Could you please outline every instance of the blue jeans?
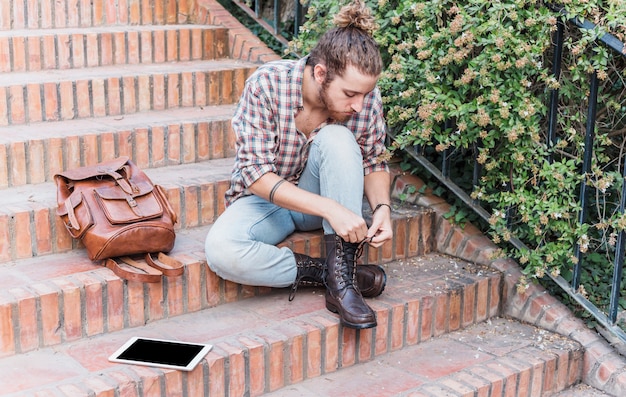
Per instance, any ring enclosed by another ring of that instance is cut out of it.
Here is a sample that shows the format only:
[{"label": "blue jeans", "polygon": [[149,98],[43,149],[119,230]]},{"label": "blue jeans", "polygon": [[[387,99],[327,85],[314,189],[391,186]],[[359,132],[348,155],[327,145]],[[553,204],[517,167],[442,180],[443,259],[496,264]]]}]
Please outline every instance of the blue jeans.
[{"label": "blue jeans", "polygon": [[[293,253],[290,249],[275,247],[294,231],[307,231],[323,228],[326,235],[334,233],[329,223],[321,218],[285,209],[254,195],[240,198],[230,205],[214,224],[207,235],[205,243],[205,251],[209,267],[220,277],[240,284],[275,287],[286,287],[292,285],[297,275],[297,268]],[[322,196],[331,198],[357,214],[362,213],[364,179],[361,150],[353,135],[347,128],[337,125],[328,125],[321,129],[312,141],[308,160],[298,183],[298,187]]]}]

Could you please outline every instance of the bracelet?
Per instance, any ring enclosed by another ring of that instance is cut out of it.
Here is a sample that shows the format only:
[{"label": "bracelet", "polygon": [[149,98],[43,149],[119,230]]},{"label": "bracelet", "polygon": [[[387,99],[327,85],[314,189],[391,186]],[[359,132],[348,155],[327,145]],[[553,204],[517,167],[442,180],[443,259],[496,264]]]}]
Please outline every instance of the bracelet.
[{"label": "bracelet", "polygon": [[387,206],[390,210],[391,213],[392,209],[392,208],[390,204],[385,203],[381,203],[377,205],[376,206],[373,210],[372,213],[373,215],[377,210],[383,206]]},{"label": "bracelet", "polygon": [[284,179],[282,179],[278,181],[272,188],[269,195],[269,202],[272,203],[274,202],[274,196],[276,191],[280,185],[287,181]]}]

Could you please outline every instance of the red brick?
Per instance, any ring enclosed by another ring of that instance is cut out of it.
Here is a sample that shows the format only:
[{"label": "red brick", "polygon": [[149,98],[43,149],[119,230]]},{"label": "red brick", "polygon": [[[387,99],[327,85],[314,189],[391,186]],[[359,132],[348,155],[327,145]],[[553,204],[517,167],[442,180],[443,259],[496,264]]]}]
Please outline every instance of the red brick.
[{"label": "red brick", "polygon": [[101,79],[95,79],[91,81],[91,91],[92,89],[91,99],[93,102],[93,109],[92,109],[94,117],[102,117],[107,115],[106,100],[105,81]]},{"label": "red brick", "polygon": [[5,188],[9,186],[9,166],[8,161],[9,159],[8,155],[7,146],[0,144],[0,189]]},{"label": "red brick", "polygon": [[167,51],[165,55],[166,57],[166,61],[169,62],[178,61],[178,45],[177,30],[170,29],[165,31],[165,35],[166,45],[165,47]]},{"label": "red brick", "polygon": [[207,72],[208,76],[206,80],[208,88],[207,89],[207,105],[217,105],[221,103],[220,86],[220,73],[216,71]]},{"label": "red brick", "polygon": [[461,297],[462,289],[458,289],[450,291],[449,295],[448,324],[448,332],[458,330],[461,326],[461,315],[462,317],[461,308]]},{"label": "red brick", "polygon": [[209,123],[205,122],[198,122],[196,127],[197,133],[197,141],[196,156],[199,161],[211,159],[210,152]]},{"label": "red brick", "polygon": [[390,349],[393,351],[398,350],[402,348],[404,343],[404,325],[406,321],[404,314],[404,305],[397,304],[392,307],[391,312],[392,317],[391,326],[391,344]]},{"label": "red brick", "polygon": [[152,94],[152,103],[151,105],[153,110],[164,110],[167,106],[166,91],[165,80],[165,76],[161,74],[156,74],[152,76],[151,90]]},{"label": "red brick", "polygon": [[150,161],[149,157],[150,151],[150,146],[149,131],[147,128],[139,127],[134,130],[134,144],[136,148],[135,153],[134,161],[137,166],[142,169],[147,169],[150,165]]},{"label": "red brick", "polygon": [[[2,295],[4,296],[0,296],[0,356],[10,355],[16,353],[15,342],[15,332],[13,320],[13,312],[12,303],[14,299],[11,297]],[[0,249],[2,242],[6,240],[0,240]],[[2,220],[2,216],[0,214],[0,224]]]},{"label": "red brick", "polygon": [[77,112],[78,117],[84,118],[92,116],[92,112],[91,105],[92,97],[90,93],[89,81],[84,80],[80,80],[75,83],[76,96]]},{"label": "red brick", "polygon": [[197,157],[196,154],[198,149],[196,145],[197,138],[196,137],[196,123],[186,123],[182,125],[182,163],[191,163],[195,162]]},{"label": "red brick", "polygon": [[126,55],[127,51],[126,47],[126,37],[124,32],[113,32],[113,45],[115,49],[113,56],[113,60],[114,64],[126,64]]},{"label": "red brick", "polygon": [[105,325],[107,331],[111,332],[123,329],[124,327],[124,281],[122,280],[111,272],[104,272],[99,273],[106,285],[106,293],[105,297],[107,313],[106,317],[107,321]]},{"label": "red brick", "polygon": [[42,206],[34,209],[35,234],[36,248],[36,252],[38,255],[52,253],[53,248],[52,245],[52,232],[50,226],[50,217],[56,215],[50,213],[50,209],[46,206]]},{"label": "red brick", "polygon": [[7,37],[0,37],[0,72],[11,72],[11,60],[12,56],[10,48],[10,42],[11,38]]},{"label": "red brick", "polygon": [[45,141],[45,150],[44,152],[46,157],[48,172],[47,179],[51,180],[52,176],[62,171],[63,169],[63,142],[62,138],[50,138]]},{"label": "red brick", "polygon": [[178,53],[177,58],[181,61],[187,61],[191,60],[191,36],[190,38],[191,33],[190,30],[185,28],[178,31],[178,42],[177,46],[178,48]]},{"label": "red brick", "polygon": [[80,26],[79,25],[79,17],[78,0],[68,0],[67,3],[67,26],[72,27]]},{"label": "red brick", "polygon": [[28,113],[27,117],[29,122],[39,122],[43,120],[42,106],[41,87],[39,84],[28,84],[26,88],[27,92]]},{"label": "red brick", "polygon": [[76,279],[82,284],[85,296],[85,330],[87,335],[90,336],[100,334],[104,332],[104,324],[103,285],[102,281],[87,273],[80,273],[75,275]]},{"label": "red brick", "polygon": [[167,301],[168,315],[173,316],[182,314],[185,312],[184,308],[183,289],[183,281],[181,277],[175,278],[167,278],[165,284],[167,288]]},{"label": "red brick", "polygon": [[[135,1],[130,1],[129,6],[129,13],[128,22],[132,24],[139,24],[142,22],[141,19],[141,10],[139,2]],[[169,395],[171,394],[166,394]]]},{"label": "red brick", "polygon": [[10,119],[13,124],[22,124],[26,122],[25,104],[24,93],[24,88],[21,86],[9,86],[9,103],[11,111],[10,112]]},{"label": "red brick", "polygon": [[42,66],[41,45],[39,37],[30,37],[26,40],[28,41],[27,45],[28,49],[28,70],[33,71],[37,71],[41,70]]},{"label": "red brick", "polygon": [[183,396],[183,373],[180,371],[166,371],[164,376],[165,378],[165,396]]},{"label": "red brick", "polygon": [[44,114],[43,116],[46,121],[54,121],[59,120],[59,105],[58,92],[56,83],[44,83]]},{"label": "red brick", "polygon": [[229,396],[243,396],[245,393],[245,358],[243,349],[222,342],[218,344],[219,348],[220,348],[227,352],[229,364],[228,368],[229,388]]},{"label": "red brick", "polygon": [[120,79],[116,77],[113,77],[106,80],[106,84],[105,88],[107,95],[107,103],[106,101],[107,108],[106,113],[113,116],[122,114],[121,93],[121,83]]},{"label": "red brick", "polygon": [[166,165],[165,152],[165,132],[163,126],[153,126],[150,132],[151,136],[152,146],[151,161],[152,167],[158,167]]},{"label": "red brick", "polygon": [[127,296],[126,309],[128,320],[128,326],[132,327],[144,325],[146,320],[145,318],[144,309],[148,302],[145,301],[144,284],[140,282],[132,281],[127,281]]},{"label": "red brick", "polygon": [[122,91],[124,107],[124,113],[128,114],[136,112],[138,108],[137,99],[137,95],[135,83],[135,78],[127,76],[122,78]]},{"label": "red brick", "polygon": [[205,264],[197,261],[192,261],[190,259],[186,265],[185,277],[187,277],[186,287],[187,295],[186,299],[187,303],[187,312],[193,312],[201,310],[203,306],[202,291],[202,271]]},{"label": "red brick", "polygon": [[184,215],[184,228],[199,226],[199,210],[198,206],[199,200],[199,187],[191,185],[193,186],[185,186],[183,189],[184,198],[185,202]]},{"label": "red brick", "polygon": [[488,314],[488,308],[487,310],[489,291],[489,280],[482,278],[477,281],[477,294],[476,317],[476,322],[480,322],[486,319]]},{"label": "red brick", "polygon": [[164,289],[162,283],[147,283],[146,286],[147,293],[146,291],[147,299],[148,317],[147,321],[153,321],[164,318],[166,317],[165,306]]},{"label": "red brick", "polygon": [[140,63],[141,55],[139,49],[139,32],[135,32],[128,31],[126,34],[128,38],[127,45],[127,64],[136,64]]},{"label": "red brick", "polygon": [[[141,31],[138,38],[141,44],[140,46],[141,50],[141,63],[153,63],[153,55],[154,51],[153,49],[152,32],[148,31]],[[160,48],[157,44],[156,48]]]},{"label": "red brick", "polygon": [[79,136],[69,136],[65,138],[66,165],[67,169],[77,168],[81,166],[81,154],[82,150]]},{"label": "red brick", "polygon": [[[72,62],[78,62],[78,60],[72,60],[72,39],[69,35],[65,34],[57,34],[57,45],[56,52],[58,68],[61,69],[70,69],[72,66]],[[54,50],[50,48],[47,52]],[[46,55],[50,57],[50,54]]]},{"label": "red brick", "polygon": [[60,294],[57,288],[49,284],[37,284],[32,286],[32,288],[39,297],[42,333],[41,337],[43,346],[47,346],[59,344],[61,341],[61,336],[60,332],[61,327],[60,310]]},{"label": "red brick", "polygon": [[147,25],[152,24],[153,20],[153,16],[152,15],[153,9],[152,2],[148,1],[144,1],[140,3],[142,8],[141,11],[141,23],[145,25]]},{"label": "red brick", "polygon": [[209,395],[214,396],[226,396],[225,380],[226,378],[225,357],[211,350],[207,355],[206,359],[208,364],[208,373]]},{"label": "red brick", "polygon": [[30,228],[30,214],[25,211],[18,211],[13,214],[14,221],[13,226],[15,241],[14,254],[16,258],[27,258],[32,257],[32,236]]},{"label": "red brick", "polygon": [[84,165],[94,165],[99,162],[98,154],[99,152],[98,135],[94,134],[89,134],[81,137],[81,141],[82,153],[81,155],[84,160]]},{"label": "red brick", "polygon": [[259,396],[264,393],[265,385],[265,364],[264,345],[258,341],[246,337],[242,337],[238,340],[246,347],[248,358],[248,369],[250,376],[249,384],[250,396]]},{"label": "red brick", "polygon": [[39,347],[39,338],[37,322],[37,297],[32,292],[22,288],[15,288],[10,290],[10,293],[16,298],[18,339],[21,353],[33,350]]},{"label": "red brick", "polygon": [[168,144],[167,151],[168,155],[167,158],[168,164],[181,164],[181,135],[180,131],[181,127],[180,125],[171,125],[168,129],[168,138],[167,140]]},{"label": "red brick", "polygon": [[434,336],[439,336],[443,334],[447,331],[447,323],[449,311],[448,298],[447,294],[443,294],[443,293],[435,296],[435,307],[434,332]]},{"label": "red brick", "polygon": [[150,98],[151,96],[150,92],[151,90],[150,76],[143,75],[141,76],[137,76],[137,110],[141,112],[142,111],[150,110],[152,106]]},{"label": "red brick", "polygon": [[25,38],[17,36],[12,38],[13,50],[13,71],[27,71],[26,48]]},{"label": "red brick", "polygon": [[185,378],[186,380],[186,388],[188,396],[203,396],[205,392],[207,386],[205,383],[204,369],[201,361],[200,365],[196,366],[192,371],[188,372]]},{"label": "red brick", "polygon": [[464,328],[474,323],[474,319],[476,299],[476,286],[474,283],[463,285],[462,298],[462,314],[461,326]]},{"label": "red brick", "polygon": [[194,95],[195,99],[195,106],[200,106],[200,107],[208,105],[207,90],[207,82],[206,77],[208,76],[204,73],[195,73]]},{"label": "red brick", "polygon": [[60,119],[66,120],[74,118],[76,111],[74,101],[74,87],[73,83],[68,81],[64,81],[59,83],[60,109]]},{"label": "red brick", "polygon": [[89,65],[89,60],[88,58],[90,54],[86,53],[89,51],[89,47],[85,48],[85,35],[81,33],[75,33],[71,35],[71,63],[74,68],[81,68]]},{"label": "red brick", "polygon": [[224,132],[222,124],[217,122],[211,122],[209,125],[209,138],[210,142],[211,158],[224,158],[224,149],[225,145],[224,138]]},{"label": "red brick", "polygon": [[181,101],[180,105],[184,107],[190,107],[194,106],[194,85],[195,87],[193,75],[191,72],[182,72],[180,78],[180,84],[182,93],[181,94]]},{"label": "red brick", "polygon": [[[133,380],[129,382],[127,381],[123,381],[121,377],[115,380],[120,381],[124,384],[128,384],[132,389],[136,389],[135,380],[136,379],[140,380],[142,388],[142,396],[155,396],[168,395],[163,393],[162,387],[165,383],[165,376],[163,372],[154,368],[139,366],[133,366],[131,370],[133,372],[128,372],[125,374],[133,374]],[[134,397],[136,390],[132,390],[132,394],[128,395]],[[120,395],[126,395],[121,393],[120,393]]]},{"label": "red brick", "polygon": [[180,107],[181,103],[180,93],[181,85],[181,76],[178,74],[167,74],[167,86],[166,90],[167,98],[167,108],[176,108]]}]

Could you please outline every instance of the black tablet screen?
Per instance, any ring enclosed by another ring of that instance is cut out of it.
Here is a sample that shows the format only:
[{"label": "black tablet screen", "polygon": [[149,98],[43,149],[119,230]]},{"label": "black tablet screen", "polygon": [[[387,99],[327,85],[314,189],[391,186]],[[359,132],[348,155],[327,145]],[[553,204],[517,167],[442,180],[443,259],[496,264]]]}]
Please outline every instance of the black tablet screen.
[{"label": "black tablet screen", "polygon": [[205,347],[201,345],[183,344],[174,342],[142,339],[138,339],[128,348],[117,357],[123,359],[151,363],[181,366],[187,366],[196,355]]}]

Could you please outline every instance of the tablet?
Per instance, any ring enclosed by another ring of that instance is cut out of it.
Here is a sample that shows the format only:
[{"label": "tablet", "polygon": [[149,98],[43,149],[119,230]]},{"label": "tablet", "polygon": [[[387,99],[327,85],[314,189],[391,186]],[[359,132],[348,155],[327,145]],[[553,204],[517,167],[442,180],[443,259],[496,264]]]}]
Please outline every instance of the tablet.
[{"label": "tablet", "polygon": [[139,337],[134,337],[129,340],[114,353],[109,357],[109,361],[120,363],[151,366],[190,371],[196,366],[211,349],[212,345]]}]

